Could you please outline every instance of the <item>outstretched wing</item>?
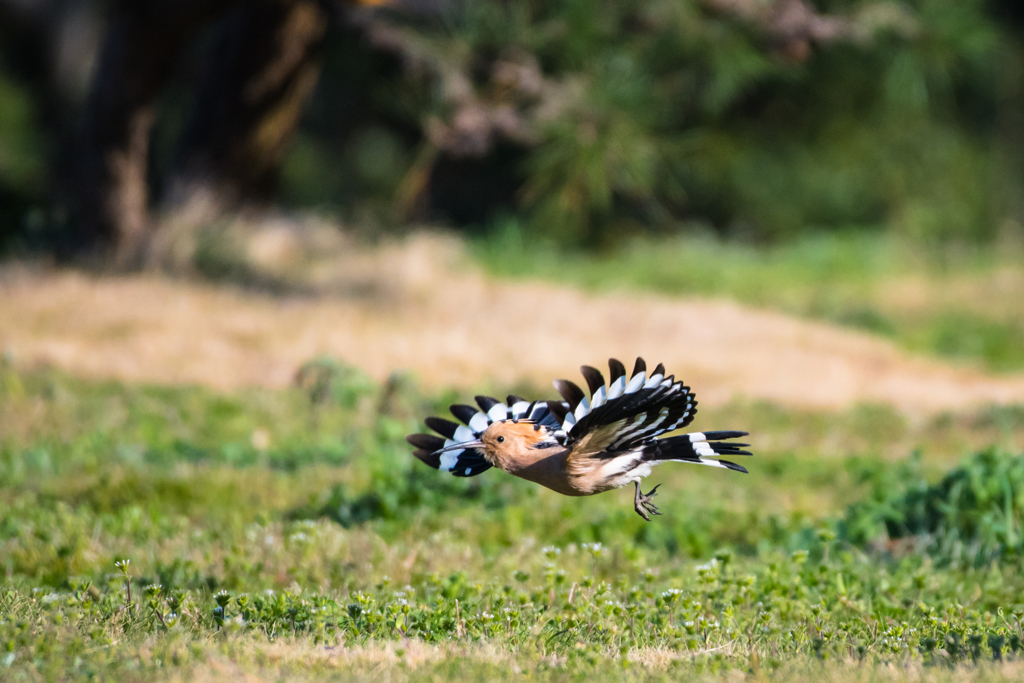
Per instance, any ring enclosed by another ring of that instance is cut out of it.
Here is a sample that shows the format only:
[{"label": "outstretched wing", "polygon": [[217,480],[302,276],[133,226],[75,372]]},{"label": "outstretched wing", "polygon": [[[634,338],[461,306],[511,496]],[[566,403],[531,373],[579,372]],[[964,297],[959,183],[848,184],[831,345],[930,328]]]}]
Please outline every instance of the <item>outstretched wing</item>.
[{"label": "outstretched wing", "polygon": [[462,477],[476,476],[491,467],[481,450],[476,448],[457,449],[445,452],[439,452],[444,448],[457,444],[477,440],[489,426],[495,422],[509,420],[526,420],[543,425],[553,432],[561,428],[561,421],[551,409],[549,401],[528,402],[520,397],[509,395],[506,404],[487,396],[475,396],[479,409],[466,405],[451,405],[451,413],[464,424],[437,417],[428,417],[425,421],[427,427],[441,435],[415,434],[406,437],[407,441],[415,447],[414,455],[429,466]]},{"label": "outstretched wing", "polygon": [[665,367],[660,363],[648,377],[644,359],[638,357],[632,373],[628,377],[623,364],[614,358],[609,361],[611,380],[607,386],[601,371],[585,365],[581,369],[590,391],[589,400],[577,385],[567,380],[557,380],[554,384],[566,403],[552,404],[551,409],[560,415],[565,436],[564,445],[572,450],[572,457],[627,451],[660,435],[686,426],[692,421],[697,409],[697,401],[689,388],[672,376],[665,377]]}]

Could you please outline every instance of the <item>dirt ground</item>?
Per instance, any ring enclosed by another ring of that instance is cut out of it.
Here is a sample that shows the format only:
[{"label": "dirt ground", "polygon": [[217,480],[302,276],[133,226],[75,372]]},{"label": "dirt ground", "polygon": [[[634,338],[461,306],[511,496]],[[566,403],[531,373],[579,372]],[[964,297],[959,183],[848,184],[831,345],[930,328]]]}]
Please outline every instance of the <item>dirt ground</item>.
[{"label": "dirt ground", "polygon": [[[422,236],[371,250],[348,250],[346,259],[310,269],[311,277],[332,283],[317,294],[275,294],[153,274],[118,276],[8,265],[0,269],[0,346],[20,364],[51,363],[83,376],[147,382],[202,384],[221,389],[288,386],[302,362],[325,353],[359,366],[380,380],[397,371],[410,371],[427,387],[455,386],[470,392],[476,387],[525,381],[546,387],[555,377],[577,378],[580,363],[604,368],[610,355],[629,363],[640,354],[652,365],[660,361],[694,387],[701,402],[724,402],[738,396],[800,407],[837,409],[861,402],[889,403],[913,415],[1024,400],[1024,374],[996,376],[911,356],[885,341],[862,333],[746,307],[729,301],[628,294],[588,294],[563,286],[490,280],[470,265],[455,242],[438,236]],[[280,253],[272,235],[251,253]]]}]

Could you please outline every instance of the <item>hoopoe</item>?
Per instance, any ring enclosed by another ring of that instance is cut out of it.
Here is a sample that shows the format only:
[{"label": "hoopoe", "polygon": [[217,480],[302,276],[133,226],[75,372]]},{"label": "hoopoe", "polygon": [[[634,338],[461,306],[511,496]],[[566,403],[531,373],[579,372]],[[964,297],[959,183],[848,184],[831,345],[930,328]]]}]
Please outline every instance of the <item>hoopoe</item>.
[{"label": "hoopoe", "polygon": [[634,508],[648,522],[651,514],[661,514],[652,501],[660,484],[644,495],[639,482],[650,474],[653,466],[665,462],[685,462],[747,472],[743,466],[719,458],[725,455],[751,455],[745,443],[723,441],[748,435],[741,431],[698,432],[658,439],[659,435],[678,430],[692,423],[698,404],[690,388],[668,375],[660,363],[648,377],[644,360],[639,357],[630,376],[617,359],[609,359],[611,382],[607,386],[601,372],[590,366],[580,368],[590,391],[589,399],[573,381],[557,380],[553,383],[564,401],[530,401],[510,395],[505,404],[484,395],[475,398],[480,410],[467,405],[454,405],[449,409],[462,425],[437,417],[426,417],[425,424],[440,435],[410,434],[406,440],[416,448],[414,455],[429,466],[462,477],[476,476],[493,467],[569,496],[588,496],[631,484],[635,484]]}]

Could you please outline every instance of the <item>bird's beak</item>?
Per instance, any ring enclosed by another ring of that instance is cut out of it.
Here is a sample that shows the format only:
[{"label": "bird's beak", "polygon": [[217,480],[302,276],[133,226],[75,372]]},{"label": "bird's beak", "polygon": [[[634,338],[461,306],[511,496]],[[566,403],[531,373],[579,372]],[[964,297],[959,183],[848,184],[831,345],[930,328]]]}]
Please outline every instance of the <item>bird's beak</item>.
[{"label": "bird's beak", "polygon": [[472,448],[482,448],[484,445],[481,440],[477,439],[478,440],[456,443],[452,444],[436,451],[435,454],[456,450],[460,450]]}]

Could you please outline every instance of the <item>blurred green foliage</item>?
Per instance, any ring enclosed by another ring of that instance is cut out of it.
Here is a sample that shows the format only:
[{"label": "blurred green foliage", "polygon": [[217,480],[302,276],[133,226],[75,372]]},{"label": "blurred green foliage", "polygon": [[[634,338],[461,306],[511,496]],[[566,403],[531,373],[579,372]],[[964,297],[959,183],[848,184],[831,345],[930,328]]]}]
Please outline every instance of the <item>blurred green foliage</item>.
[{"label": "blurred green foliage", "polygon": [[28,92],[0,68],[0,178],[3,186],[16,191],[37,191],[43,176],[44,160],[41,134],[34,118],[33,103]]},{"label": "blurred green foliage", "polygon": [[35,118],[34,104],[29,90],[8,74],[0,59],[0,250],[6,249],[11,236],[18,232],[32,229],[30,213],[34,202],[38,202],[44,194],[43,184],[46,176],[46,165],[47,137]]},{"label": "blurred green foliage", "polygon": [[900,466],[896,475],[885,468],[864,471],[865,477],[872,482],[872,492],[866,499],[851,506],[842,524],[845,538],[862,545],[876,538],[916,540],[923,550],[946,562],[982,565],[1000,557],[1021,555],[1024,550],[1024,457],[989,448],[949,471],[939,482],[931,483],[921,474],[919,454]]},{"label": "blurred green foliage", "polygon": [[[527,187],[545,231],[566,227],[589,241],[631,219],[655,225],[683,216],[704,216],[755,234],[783,238],[813,226],[876,222],[899,217],[904,230],[930,237],[949,232],[965,237],[991,230],[987,204],[985,147],[959,126],[955,90],[992,80],[996,34],[983,18],[980,3],[923,2],[905,6],[908,22],[917,23],[916,38],[901,36],[900,22],[880,30],[864,44],[826,46],[804,63],[793,63],[764,51],[762,39],[747,26],[707,12],[699,3],[609,3],[611,12],[592,12],[586,3],[567,2],[550,12],[567,25],[564,44],[547,45],[541,62],[581,73],[586,88],[578,109],[545,129],[545,141],[531,158]],[[831,2],[834,11],[849,12],[853,5]],[[625,27],[641,25],[634,34]]]},{"label": "blurred green foliage", "polygon": [[[814,229],[880,224],[925,242],[990,240],[1006,213],[1005,192],[1024,180],[1000,173],[996,146],[1005,157],[1020,153],[998,139],[999,108],[1017,106],[1004,94],[1014,58],[1009,36],[980,0],[853,3],[841,0],[821,4],[820,9],[847,22],[850,37],[815,46],[806,60],[792,55],[755,20],[739,17],[698,0],[645,2],[609,0],[597,12],[591,2],[562,0],[542,3],[455,3],[442,21],[394,19],[409,68],[380,72],[385,78],[365,94],[380,118],[330,130],[324,126],[323,102],[314,104],[316,125],[296,147],[285,173],[286,196],[294,202],[330,202],[344,168],[381,179],[374,187],[391,199],[431,175],[425,191],[435,211],[459,221],[493,221],[502,212],[512,212],[531,233],[565,244],[601,245],[635,232],[683,230],[696,217],[728,233],[781,240]],[[517,123],[506,137],[518,151],[494,169],[471,152],[441,149],[440,163],[428,131],[433,122],[453,123],[468,105],[498,108]],[[332,143],[344,150],[332,172],[326,154]],[[454,184],[471,187],[462,194],[430,189]],[[509,200],[482,207],[466,206],[493,196]],[[375,195],[366,183],[364,198],[346,195],[354,205]],[[519,82],[506,76],[510,64],[520,71]],[[322,90],[331,88],[333,74],[327,70]],[[487,185],[512,185],[499,192]]]},{"label": "blurred green foliage", "polygon": [[[599,6],[579,0],[548,2],[453,2],[437,13],[418,14],[384,9],[335,29],[326,45],[322,80],[282,169],[279,199],[288,206],[326,208],[371,232],[425,217],[484,227],[511,213],[529,232],[568,245],[602,246],[637,233],[686,231],[696,219],[728,235],[779,240],[816,230],[855,225],[882,225],[923,242],[987,241],[1011,224],[1024,154],[1011,129],[1020,109],[1021,56],[1014,32],[981,0],[832,0],[816,3],[815,10],[844,23],[840,37],[806,45],[773,32],[771,14],[758,2],[721,3],[704,0],[607,0]],[[18,62],[0,46],[0,194],[6,234],[23,223],[30,206],[45,202],[46,165],[53,163],[56,135],[39,116],[46,87],[27,87],[5,72],[3,62]],[[155,188],[165,182],[194,83],[177,82],[162,95],[150,173]]]}]

